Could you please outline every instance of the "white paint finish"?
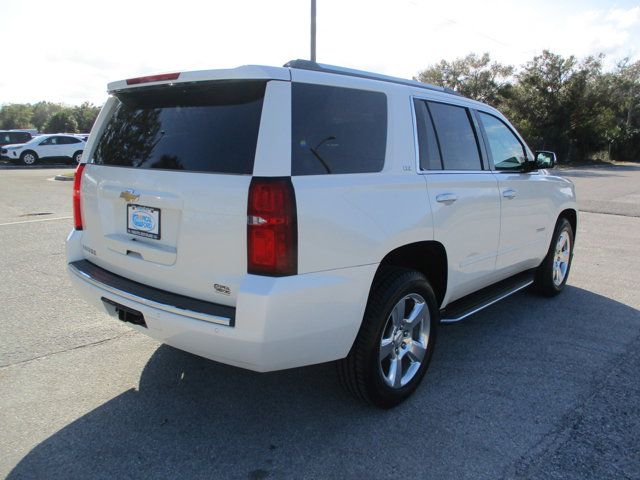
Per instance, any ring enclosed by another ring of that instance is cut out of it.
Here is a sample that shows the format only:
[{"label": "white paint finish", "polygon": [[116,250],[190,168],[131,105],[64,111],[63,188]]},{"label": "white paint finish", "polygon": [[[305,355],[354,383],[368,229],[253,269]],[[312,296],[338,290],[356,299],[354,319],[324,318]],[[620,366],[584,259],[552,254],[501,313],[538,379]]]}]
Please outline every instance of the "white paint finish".
[{"label": "white paint finish", "polygon": [[[246,175],[207,174],[104,166],[88,164],[84,171],[82,186],[82,205],[84,228],[82,243],[98,253],[94,255],[85,252],[87,259],[108,270],[136,281],[165,290],[227,305],[234,305],[239,286],[246,272],[246,216],[248,189],[251,177]],[[161,240],[154,240],[126,234],[126,202],[118,193],[133,188],[140,197],[134,203],[161,209]],[[228,286],[232,292],[229,296],[216,292],[212,286],[217,283]]]},{"label": "white paint finish", "polygon": [[102,296],[142,312],[149,328],[133,327],[138,331],[175,347],[224,363],[262,372],[332,361],[346,356],[358,331],[369,291],[369,287],[375,273],[375,265],[291,277],[274,278],[246,275],[238,293],[235,327],[227,327],[160,310],[105,291],[87,282],[70,272],[70,278],[85,300],[100,310],[113,314],[101,300]]},{"label": "white paint finish", "polygon": [[[491,172],[450,173],[442,172],[437,174],[425,174],[433,217],[434,229],[434,238],[445,246],[448,259],[448,267],[447,290],[443,305],[481,288],[493,282],[500,227],[500,200],[497,180]],[[456,196],[457,200],[451,203],[443,203],[436,201],[439,196],[449,194]]]},{"label": "white paint finish", "polygon": [[[43,159],[59,157],[66,157],[71,159],[75,153],[79,151],[83,152],[86,147],[86,143],[77,136],[69,134],[48,134],[46,135],[40,135],[23,144],[9,145],[5,145],[1,148],[8,150],[6,157],[15,160],[19,159],[22,153],[29,151],[35,152],[39,159]],[[77,143],[65,144],[47,144],[53,140],[57,142],[62,139],[69,139]]]},{"label": "white paint finish", "polygon": [[424,178],[411,172],[393,175],[367,174],[321,175],[292,177],[298,205],[299,272],[304,273],[366,264],[379,263],[388,252],[402,245],[433,238],[433,230]]},{"label": "white paint finish", "polygon": [[271,81],[267,83],[257,143],[253,176],[288,176],[291,172],[291,82]]},{"label": "white paint finish", "polygon": [[[554,192],[557,188],[556,184],[549,181],[548,177],[538,172],[525,173],[511,172],[496,172],[501,194],[501,219],[500,240],[496,268],[499,276],[505,278],[520,271],[536,267],[544,257],[549,246],[548,241],[553,231],[557,217],[557,207],[554,203]],[[505,197],[504,192],[511,189],[512,198]]]},{"label": "white paint finish", "polygon": [[[85,232],[72,232],[67,241],[68,262],[86,258],[111,272],[161,289],[238,308],[235,328],[217,326],[121,299],[123,303],[143,312],[151,328],[143,331],[171,345],[222,362],[261,371],[301,366],[345,357],[358,333],[374,273],[385,255],[400,246],[432,239],[444,244],[449,261],[447,292],[442,306],[513,273],[537,265],[549,243],[557,213],[566,208],[576,208],[573,184],[542,171],[536,174],[501,174],[490,172],[417,172],[411,95],[497,113],[493,108],[455,96],[381,81],[293,69],[290,77],[295,81],[383,92],[387,96],[388,120],[386,158],[383,170],[375,173],[303,176],[293,177],[298,213],[298,276],[274,278],[246,274],[246,210],[250,176],[145,170],[87,165],[82,185]],[[256,70],[243,78],[277,78],[267,84],[254,167],[254,176],[290,176],[291,150],[291,87],[288,69]],[[118,193],[132,187],[141,195],[136,203],[162,209],[163,238],[157,242],[124,234],[126,204]],[[88,300],[103,309],[100,289],[74,280]],[[239,69],[195,76],[191,79],[241,78]],[[98,135],[116,102],[109,100],[94,129]],[[214,291],[214,282],[231,287],[230,297]],[[516,198],[508,199],[502,197],[503,189],[516,190]],[[143,246],[136,256],[126,255],[137,242]],[[89,149],[98,136],[91,134]]]},{"label": "white paint finish", "polygon": [[289,80],[289,69],[278,67],[274,67],[255,65],[246,65],[231,69],[221,69],[181,72],[178,79],[174,80],[165,80],[131,85],[127,85],[126,80],[115,81],[108,84],[108,89],[109,93],[127,89],[141,88],[152,85],[173,84],[192,82],[222,80],[246,79],[285,80]]}]

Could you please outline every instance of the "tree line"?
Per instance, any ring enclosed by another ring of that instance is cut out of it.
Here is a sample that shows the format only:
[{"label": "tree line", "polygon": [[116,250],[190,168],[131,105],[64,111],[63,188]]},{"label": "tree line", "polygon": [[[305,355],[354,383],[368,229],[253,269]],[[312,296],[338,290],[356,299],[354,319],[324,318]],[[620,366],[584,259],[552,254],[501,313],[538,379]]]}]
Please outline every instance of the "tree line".
[{"label": "tree line", "polygon": [[[463,95],[493,105],[505,114],[534,149],[554,150],[562,160],[581,161],[596,157],[619,160],[640,161],[640,61],[623,60],[611,71],[603,71],[604,54],[578,59],[574,56],[564,57],[546,50],[518,68],[492,61],[488,52],[481,55],[472,53],[452,61],[442,60],[419,73],[416,80],[451,88]],[[68,132],[72,133],[89,132],[99,112],[99,107],[85,101],[80,107],[42,101],[34,104],[8,104],[0,108],[0,129],[33,128],[46,133]]]},{"label": "tree line", "polygon": [[623,60],[611,71],[603,71],[604,54],[578,59],[574,56],[564,57],[546,50],[518,68],[492,61],[488,53],[478,55],[473,53],[452,61],[442,60],[419,73],[416,80],[451,88],[463,95],[492,105],[505,114],[533,149],[554,150],[563,160],[582,161],[592,158],[604,158],[617,160],[640,161],[640,61]]},{"label": "tree line", "polygon": [[101,108],[86,101],[79,106],[70,106],[59,103],[42,101],[34,104],[8,104],[0,107],[0,129],[36,129],[40,132],[47,133],[89,133]]}]

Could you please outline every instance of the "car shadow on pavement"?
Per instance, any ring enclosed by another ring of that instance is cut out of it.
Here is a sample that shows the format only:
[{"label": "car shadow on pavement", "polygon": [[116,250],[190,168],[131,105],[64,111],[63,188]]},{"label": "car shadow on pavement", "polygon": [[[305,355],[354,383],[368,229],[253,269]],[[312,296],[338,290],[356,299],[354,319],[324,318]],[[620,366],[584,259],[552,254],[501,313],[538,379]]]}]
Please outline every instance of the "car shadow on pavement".
[{"label": "car shadow on pavement", "polygon": [[268,478],[386,478],[396,475],[401,465],[411,465],[411,478],[498,477],[550,433],[593,389],[639,333],[640,318],[639,310],[571,285],[561,296],[545,300],[525,291],[458,324],[440,328],[439,341],[429,373],[414,396],[395,410],[383,411],[362,405],[341,392],[331,364],[260,374],[222,365],[162,345],[153,353],[141,375],[139,389],[128,390],[81,417],[39,444],[20,461],[7,478]]},{"label": "car shadow on pavement", "polygon": [[71,169],[75,169],[77,166],[77,164],[68,162],[64,163],[39,163],[35,165],[21,165],[12,163],[8,161],[0,161],[0,170],[32,170],[55,169],[62,169],[66,168]]}]

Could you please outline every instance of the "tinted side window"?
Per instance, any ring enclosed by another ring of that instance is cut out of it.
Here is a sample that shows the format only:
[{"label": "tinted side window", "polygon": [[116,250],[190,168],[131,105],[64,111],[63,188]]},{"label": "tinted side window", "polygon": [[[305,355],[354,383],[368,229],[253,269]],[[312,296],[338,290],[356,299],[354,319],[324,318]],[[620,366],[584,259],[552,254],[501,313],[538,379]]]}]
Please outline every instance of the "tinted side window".
[{"label": "tinted side window", "polygon": [[14,132],[16,133],[9,133],[7,139],[12,143],[24,143],[30,140],[31,136],[27,133],[18,132]]},{"label": "tinted side window", "polygon": [[42,141],[41,141],[39,145],[43,145],[43,146],[55,144],[55,137],[50,137],[46,139]]},{"label": "tinted side window", "polygon": [[481,170],[482,166],[475,134],[471,124],[467,109],[462,107],[434,102],[427,102],[431,113],[440,145],[443,163],[445,170]]},{"label": "tinted side window", "polygon": [[510,129],[499,119],[491,115],[479,111],[479,115],[488,140],[490,150],[496,170],[507,170],[520,169],[526,160],[523,146]]},{"label": "tinted side window", "polygon": [[297,83],[292,83],[292,175],[307,175],[376,172],[383,168],[385,156],[387,129],[387,108],[386,97],[384,93],[336,87]]},{"label": "tinted side window", "polygon": [[436,134],[434,129],[432,120],[425,101],[415,99],[414,103],[416,118],[418,138],[420,165],[420,170],[440,170],[443,168]]}]

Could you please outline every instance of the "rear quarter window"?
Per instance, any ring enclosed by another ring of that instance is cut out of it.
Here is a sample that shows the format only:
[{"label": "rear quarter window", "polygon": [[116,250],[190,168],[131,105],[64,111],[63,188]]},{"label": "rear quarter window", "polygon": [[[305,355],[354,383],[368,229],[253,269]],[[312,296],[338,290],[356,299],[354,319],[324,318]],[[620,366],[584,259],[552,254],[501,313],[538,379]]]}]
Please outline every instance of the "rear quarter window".
[{"label": "rear quarter window", "polygon": [[383,169],[385,157],[387,132],[387,102],[385,93],[346,88],[293,82],[292,90],[292,175],[314,175],[377,172]]},{"label": "rear quarter window", "polygon": [[117,95],[119,102],[112,116],[108,122],[93,154],[93,164],[148,169],[159,169],[234,174],[252,174],[266,81],[219,81],[203,83],[166,85],[155,87],[125,90]]}]

